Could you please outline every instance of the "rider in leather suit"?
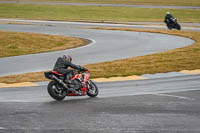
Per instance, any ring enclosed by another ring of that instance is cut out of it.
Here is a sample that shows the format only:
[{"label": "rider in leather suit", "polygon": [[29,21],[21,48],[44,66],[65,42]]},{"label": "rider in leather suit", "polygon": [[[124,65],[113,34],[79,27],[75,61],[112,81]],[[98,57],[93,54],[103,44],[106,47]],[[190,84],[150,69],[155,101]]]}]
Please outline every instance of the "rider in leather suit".
[{"label": "rider in leather suit", "polygon": [[[85,68],[71,63],[72,62],[72,58],[68,55],[63,55],[63,56],[58,58],[54,66],[53,70],[58,72],[58,73],[62,74],[66,77],[64,82],[68,83],[72,83],[73,82],[69,79],[73,77],[74,73],[73,69],[68,69],[69,67],[80,70],[81,71],[86,71],[86,69]],[[76,90],[79,88],[74,88],[74,90]]]},{"label": "rider in leather suit", "polygon": [[171,23],[173,18],[175,18],[169,13],[171,12],[166,12],[166,14],[164,22],[168,24],[170,24]]}]

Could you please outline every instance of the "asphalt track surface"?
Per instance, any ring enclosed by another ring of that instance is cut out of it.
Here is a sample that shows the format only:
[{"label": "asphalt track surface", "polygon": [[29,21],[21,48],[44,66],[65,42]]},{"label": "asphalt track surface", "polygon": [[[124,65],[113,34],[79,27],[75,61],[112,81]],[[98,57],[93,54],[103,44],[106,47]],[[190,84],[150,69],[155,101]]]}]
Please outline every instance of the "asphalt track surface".
[{"label": "asphalt track surface", "polygon": [[[167,35],[161,34],[140,32],[118,31],[87,29],[89,27],[97,27],[101,26],[108,27],[116,26],[119,27],[142,27],[140,26],[123,25],[109,24],[87,23],[46,21],[42,21],[14,20],[16,22],[29,22],[29,25],[9,24],[0,24],[0,30],[14,31],[23,32],[29,32],[49,34],[56,35],[61,35],[72,36],[91,40],[90,44],[86,46],[74,49],[55,52],[28,55],[3,58],[0,59],[0,63],[1,67],[0,72],[0,76],[3,76],[11,74],[15,74],[31,72],[35,72],[52,69],[55,62],[58,57],[64,55],[62,54],[67,54],[71,55],[75,64],[82,65],[114,60],[139,56],[161,52],[190,45],[194,43],[194,41],[190,39],[178,36]],[[5,21],[5,19],[1,19],[0,21]]]},{"label": "asphalt track surface", "polygon": [[20,1],[0,1],[0,3],[7,3],[22,4],[33,4],[48,5],[66,5],[81,6],[97,6],[102,7],[100,6],[107,7],[128,7],[143,8],[163,8],[178,9],[200,9],[200,7],[198,6],[172,6],[156,5],[158,6],[152,5],[140,5],[124,4],[107,4],[91,3],[75,3],[59,2],[36,2]]},{"label": "asphalt track surface", "polygon": [[0,133],[30,133],[34,132],[47,133],[56,133],[54,132],[63,133],[69,132],[78,133],[120,133],[124,132],[129,133],[186,133],[196,133],[200,132],[200,89],[200,83],[199,85],[200,75],[184,75],[186,76],[181,76],[165,78],[161,78],[145,80],[103,83],[97,83],[100,90],[99,96],[96,98],[90,98],[86,96],[82,97],[66,97],[64,101],[60,102],[55,101],[46,93],[46,86],[18,88],[0,88],[0,127]]},{"label": "asphalt track surface", "polygon": [[[35,87],[7,88],[0,88],[0,133],[30,133],[34,132],[47,133],[60,133],[73,132],[78,133],[111,132],[116,133],[127,132],[131,133],[135,132],[146,133],[189,133],[196,133],[200,132],[200,82],[200,75],[185,75],[179,76],[173,75],[170,77],[159,77],[146,80],[101,83],[97,83],[100,91],[98,98],[80,97],[67,97],[63,102],[56,102],[49,96],[46,90],[46,85]],[[107,24],[101,24],[97,25],[93,24],[73,23],[61,23],[51,22],[51,26],[44,26],[44,22],[36,22],[32,25],[28,25],[0,24],[0,30],[17,31],[65,35],[69,35],[89,39],[94,42],[87,46],[70,51],[75,61],[80,62],[81,64],[98,61],[103,61],[107,59],[111,60],[123,57],[128,57],[149,54],[163,51],[192,44],[194,41],[182,37],[158,34],[132,32],[110,31],[84,29],[93,26],[104,26]],[[44,63],[37,63],[41,67],[37,70],[44,68],[50,68],[57,57],[53,57],[65,53],[66,51],[60,52],[53,52],[49,55],[45,53],[32,55],[3,58],[0,61],[1,69],[5,70],[0,73],[9,74],[4,72],[10,69],[14,71],[10,73],[14,73],[21,67],[26,70],[27,65],[37,61],[33,60],[45,61],[38,57],[46,58],[46,62],[50,60],[49,66]],[[33,71],[36,64],[32,64],[28,71]],[[119,57],[117,57],[120,48],[123,51]],[[76,51],[83,51],[78,57]],[[84,58],[82,55],[93,58]],[[106,49],[101,49],[101,47],[109,47]],[[102,51],[106,56],[102,57]],[[116,52],[115,48],[119,49]],[[80,56],[83,59],[79,60]],[[167,42],[174,42],[170,44]],[[83,49],[90,49],[88,51]],[[10,68],[9,65],[14,66]],[[124,25],[119,25],[123,27]],[[127,50],[131,51],[125,52]],[[97,53],[97,55],[92,56]]]}]

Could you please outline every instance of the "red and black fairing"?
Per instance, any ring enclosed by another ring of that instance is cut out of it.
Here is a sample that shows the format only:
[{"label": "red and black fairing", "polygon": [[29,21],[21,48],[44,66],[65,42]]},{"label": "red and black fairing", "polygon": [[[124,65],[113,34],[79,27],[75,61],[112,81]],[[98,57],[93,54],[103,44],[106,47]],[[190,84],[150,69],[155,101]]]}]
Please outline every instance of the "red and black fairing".
[{"label": "red and black fairing", "polygon": [[60,74],[56,71],[50,71],[53,73],[59,76],[65,76],[62,74]]},{"label": "red and black fairing", "polygon": [[[71,82],[72,81],[76,79],[80,81],[81,85],[81,94],[77,94],[70,92],[67,93],[67,96],[82,96],[87,94],[86,91],[87,91],[86,84],[90,77],[90,75],[89,70],[86,71],[81,73],[77,73],[71,78]],[[66,84],[63,82],[64,76],[63,74],[60,74],[56,71],[51,71],[49,72],[45,72],[45,77],[49,79],[54,80],[59,83],[66,87],[67,88],[68,88]]]},{"label": "red and black fairing", "polygon": [[63,77],[64,77],[63,74],[60,74],[56,71],[48,71],[50,72],[46,72],[44,73],[45,77],[52,80],[52,75],[54,75],[58,77],[58,78]]},{"label": "red and black fairing", "polygon": [[66,94],[69,96],[75,96],[86,95],[87,93],[86,94],[87,89],[86,84],[88,81],[90,77],[90,75],[89,70],[88,70],[84,72],[80,74],[80,73],[75,74],[71,79],[72,80],[77,79],[81,82],[82,86],[81,90],[82,92],[82,94],[78,94],[70,93]]}]

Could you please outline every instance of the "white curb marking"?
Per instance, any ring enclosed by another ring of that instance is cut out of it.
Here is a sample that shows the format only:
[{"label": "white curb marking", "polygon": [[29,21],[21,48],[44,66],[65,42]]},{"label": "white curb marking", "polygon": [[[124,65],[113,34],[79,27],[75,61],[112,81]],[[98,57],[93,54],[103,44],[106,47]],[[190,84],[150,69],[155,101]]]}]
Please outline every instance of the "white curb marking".
[{"label": "white curb marking", "polygon": [[1,127],[0,126],[0,130],[3,130],[7,128]]},{"label": "white curb marking", "polygon": [[173,97],[181,99],[192,100],[196,100],[191,98],[180,96],[175,95],[161,94],[155,94],[153,95],[164,96],[169,97]]}]

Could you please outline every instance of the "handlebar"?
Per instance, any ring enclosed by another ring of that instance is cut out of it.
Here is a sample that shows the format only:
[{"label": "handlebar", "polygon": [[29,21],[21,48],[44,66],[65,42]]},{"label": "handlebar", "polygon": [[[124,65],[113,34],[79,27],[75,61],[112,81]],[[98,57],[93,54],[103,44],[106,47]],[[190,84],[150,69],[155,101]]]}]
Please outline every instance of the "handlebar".
[{"label": "handlebar", "polygon": [[74,70],[75,72],[80,73],[86,72],[90,73],[91,72],[87,69],[85,70]]}]

